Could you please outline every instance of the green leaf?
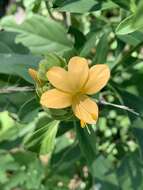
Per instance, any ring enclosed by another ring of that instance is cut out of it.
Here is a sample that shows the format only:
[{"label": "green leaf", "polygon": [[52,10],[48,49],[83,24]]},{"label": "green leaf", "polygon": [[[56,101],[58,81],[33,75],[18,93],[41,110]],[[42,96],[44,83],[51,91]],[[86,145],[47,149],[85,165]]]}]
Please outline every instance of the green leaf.
[{"label": "green leaf", "polygon": [[0,69],[0,73],[5,74],[13,75],[17,75],[23,78],[29,82],[33,83],[33,82],[27,71],[29,67],[36,68],[38,65],[39,60],[40,62],[40,57],[32,56],[31,54],[27,54],[29,53],[27,48],[26,48],[20,44],[16,44],[14,41],[17,34],[13,32],[11,32],[1,31],[0,34]]},{"label": "green leaf", "polygon": [[43,117],[44,121],[43,124],[41,119],[39,122],[39,128],[38,126],[35,130],[25,142],[25,147],[26,147],[32,151],[37,152],[41,154],[46,154],[52,152],[53,149],[55,145],[55,140],[59,124],[59,121],[51,121],[51,119],[50,118],[46,118],[46,121]]},{"label": "green leaf", "polygon": [[[4,142],[7,148],[11,147],[12,145],[13,147],[12,142],[13,142],[17,140],[18,140],[18,138],[22,137],[24,133],[25,129],[26,126],[19,123],[13,118],[15,115],[8,112],[9,111],[3,111],[5,112],[0,112],[0,141],[4,146]],[[8,142],[9,142],[9,143],[6,143]],[[10,143],[10,146],[9,145],[9,144]],[[30,129],[29,130],[30,132]]]},{"label": "green leaf", "polygon": [[118,169],[117,170],[117,179],[119,180],[120,188],[120,189],[125,190],[141,190],[143,187],[143,180],[142,182],[143,175],[143,171],[142,162],[141,162],[139,157],[138,152],[134,152],[127,155],[122,161]]},{"label": "green leaf", "polygon": [[50,52],[54,53],[62,54],[66,51],[70,49],[71,49],[72,45],[71,41],[68,39],[66,29],[60,24],[54,21],[42,16],[38,15],[34,15],[30,16],[21,24],[20,25],[16,23],[16,22],[12,16],[4,17],[0,23],[1,25],[5,30],[17,32],[20,34],[16,36],[16,41],[17,43],[21,43],[25,46],[28,47],[31,51],[32,52],[36,54],[45,54]]},{"label": "green leaf", "polygon": [[18,113],[18,116],[21,122],[22,124],[22,122],[24,123],[28,123],[32,121],[37,116],[40,109],[40,105],[38,101],[38,99],[37,101],[35,96],[33,97],[25,102],[24,102],[23,106],[22,104]]},{"label": "green leaf", "polygon": [[109,45],[108,47],[108,33],[106,33],[102,35],[96,47],[96,54],[94,58],[93,59],[93,63],[96,64],[102,64],[106,63],[106,59],[108,54]]},{"label": "green leaf", "polygon": [[112,0],[112,2],[116,3],[118,5],[122,8],[129,10],[131,5],[131,0]]},{"label": "green leaf", "polygon": [[98,183],[96,184],[100,183],[101,184],[101,188],[102,190],[106,190],[107,188],[112,190],[117,189],[118,185],[118,183],[114,172],[112,171],[113,172],[109,171],[115,168],[112,168],[112,162],[111,162],[102,156],[98,156],[98,153],[96,149],[97,142],[96,141],[96,134],[92,127],[89,128],[91,134],[89,134],[86,128],[82,128],[78,125],[77,124],[76,129],[77,135],[79,143],[80,148],[82,153],[86,160],[89,168],[90,173],[92,174],[93,180],[95,180],[95,184]]},{"label": "green leaf", "polygon": [[95,0],[87,0],[89,1],[85,0],[76,0],[66,1],[56,0],[54,3],[54,7],[60,6],[58,8],[59,11],[67,11],[73,13],[83,13],[96,11],[101,10],[113,8],[116,8],[117,6],[117,5],[110,1],[106,2],[102,1],[103,2],[99,2]]},{"label": "green leaf", "polygon": [[36,12],[34,13],[38,12],[39,9],[41,5],[41,1],[43,0],[23,0],[23,3],[26,9],[26,10],[30,12],[31,11]]},{"label": "green leaf", "polygon": [[100,183],[101,185],[101,189],[103,190],[112,189],[110,190],[118,189],[118,184],[115,173],[114,168],[111,161],[107,159],[102,156],[98,156],[98,152],[96,149],[97,142],[96,141],[96,134],[92,127],[89,128],[91,134],[89,134],[86,128],[82,128],[78,125],[77,124],[76,129],[77,135],[79,143],[80,148],[82,153],[86,160],[89,168],[90,173],[92,174],[93,180],[95,180],[95,184],[98,183],[96,184]]},{"label": "green leaf", "polygon": [[86,128],[81,128],[81,126],[76,123],[76,128],[77,136],[79,141],[79,145],[82,153],[85,158],[86,159],[89,166],[92,171],[92,165],[94,162],[97,155],[96,148],[96,140],[95,131],[91,128],[90,127],[91,134],[89,134]]},{"label": "green leaf", "polygon": [[143,1],[141,0],[140,0],[137,7],[134,18],[132,21],[133,27],[140,28],[142,25],[143,27],[143,21],[142,23],[143,19],[143,10],[142,12],[143,8]]},{"label": "green leaf", "polygon": [[95,184],[98,184],[98,182],[101,186],[101,190],[106,190],[108,189],[113,190],[117,189],[117,190],[121,189],[119,187],[118,179],[117,181],[116,171],[113,164],[112,163],[109,159],[104,157],[104,156],[101,155],[97,157],[94,162],[92,168],[93,168],[92,170],[92,174],[95,180]]},{"label": "green leaf", "polygon": [[0,53],[0,73],[4,74],[15,75],[22,77],[22,78],[31,83],[33,83],[33,81],[29,75],[28,73],[28,69],[31,68],[37,68],[38,66],[39,60],[40,62],[40,57],[35,56],[28,54],[29,55],[21,54],[9,54],[3,53],[5,54]]},{"label": "green leaf", "polygon": [[[143,99],[142,98],[135,95],[124,90],[118,90],[119,93],[125,106],[127,106],[135,111],[141,115],[143,114],[143,105],[142,107],[143,103]],[[129,112],[128,113],[129,117],[132,122],[136,120],[138,117],[135,115]]]},{"label": "green leaf", "polygon": [[130,16],[126,18],[120,22],[116,29],[116,34],[119,35],[123,35],[128,34],[134,32],[143,28],[143,24],[142,21],[139,25],[133,26],[133,21],[135,17],[135,15],[130,15]]},{"label": "green leaf", "polygon": [[93,47],[95,47],[97,35],[96,33],[92,33],[85,43],[80,52],[80,56],[85,56],[86,57],[90,52]]},{"label": "green leaf", "polygon": [[142,125],[143,127],[143,120],[141,116],[143,115],[143,99],[141,97],[135,96],[135,95],[125,91],[121,91],[121,89],[119,92],[121,97],[124,104],[125,105],[132,109],[140,114],[140,117],[138,117],[133,114],[128,112],[129,113],[125,113],[128,114],[130,121],[131,121],[132,131],[136,139],[142,154],[143,156],[143,151],[142,144],[143,146],[142,140],[143,130]]},{"label": "green leaf", "polygon": [[135,31],[135,32],[128,34],[122,35],[118,35],[118,38],[124,42],[130,45],[135,46],[136,46],[143,41],[143,32],[139,31]]},{"label": "green leaf", "polygon": [[0,154],[0,160],[1,158],[0,166],[1,170],[0,171],[0,183],[1,185],[7,183],[9,179],[8,180],[7,172],[8,170],[15,171],[19,169],[19,164],[15,162],[14,163],[14,159],[10,153],[3,150],[3,152],[1,149]]},{"label": "green leaf", "polygon": [[[7,181],[4,184],[4,189],[9,190],[13,189],[14,188],[21,187],[25,189],[40,189],[41,185],[44,175],[44,168],[42,164],[39,159],[38,159],[36,154],[31,153],[31,152],[18,151],[10,155],[7,153],[5,153],[5,157],[7,161],[3,162],[4,165],[6,165],[6,171],[2,171],[6,173],[6,174],[10,171],[11,174]],[[0,155],[0,158],[2,158],[2,155]],[[9,161],[8,163],[8,159],[9,157]],[[10,158],[11,155],[11,160]],[[12,166],[14,167],[11,167]]]},{"label": "green leaf", "polygon": [[6,111],[4,112],[0,112],[0,141],[6,140],[10,138],[11,137],[11,133],[10,132],[12,128],[16,128],[15,124],[16,124],[14,120],[10,117],[8,112]]},{"label": "green leaf", "polygon": [[143,143],[142,139],[143,133],[143,120],[139,119],[135,120],[135,122],[133,124],[133,130],[132,128],[133,133],[136,138],[137,142],[139,146],[139,149],[143,157]]},{"label": "green leaf", "polygon": [[15,42],[15,38],[17,34],[17,33],[14,32],[0,31],[0,53],[15,53],[22,54],[26,54],[28,53],[28,49],[21,44],[16,44]]},{"label": "green leaf", "polygon": [[[8,110],[10,112],[14,113],[18,113],[19,110],[23,104],[31,99],[35,96],[35,92],[26,92],[24,93],[18,92],[14,93],[2,94],[0,94],[0,104],[1,110]],[[24,80],[23,82],[25,82]]]},{"label": "green leaf", "polygon": [[70,27],[68,33],[71,34],[74,38],[74,42],[75,40],[74,46],[76,50],[80,50],[82,47],[85,41],[86,40],[84,35],[83,32],[82,32],[75,27],[71,26]]},{"label": "green leaf", "polygon": [[53,149],[55,145],[55,140],[58,128],[59,122],[60,121],[54,121],[49,124],[48,125],[48,129],[46,133],[45,132],[44,137],[42,141],[40,150],[40,154],[44,154],[52,152]]},{"label": "green leaf", "polygon": [[[57,144],[61,142],[57,139],[58,143],[57,141],[55,149],[53,156],[52,155],[51,162],[52,170],[56,170],[56,173],[64,172],[65,173],[66,171],[67,175],[69,175],[74,174],[75,170],[75,166],[76,162],[78,162],[81,156],[79,147],[76,142],[72,144],[68,142],[70,141],[69,139],[64,142],[65,143],[66,143],[64,147],[61,147],[61,144]],[[61,150],[57,152],[57,149],[60,148]],[[65,135],[63,135],[63,138],[65,138]],[[70,169],[70,173],[69,171]],[[70,144],[72,145],[69,145]]]}]

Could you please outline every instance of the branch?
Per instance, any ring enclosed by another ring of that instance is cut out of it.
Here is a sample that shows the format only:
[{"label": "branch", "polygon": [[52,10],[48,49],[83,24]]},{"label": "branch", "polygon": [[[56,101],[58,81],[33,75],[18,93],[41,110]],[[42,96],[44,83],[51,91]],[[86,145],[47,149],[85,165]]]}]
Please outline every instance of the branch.
[{"label": "branch", "polygon": [[56,20],[54,21],[63,22],[61,20],[55,17],[52,13],[50,4],[49,0],[45,0],[45,4],[49,15],[51,19]]},{"label": "branch", "polygon": [[[14,86],[10,87],[0,88],[0,94],[6,94],[18,92],[30,92],[34,91],[34,88],[26,86],[24,87],[19,87]],[[114,104],[106,101],[102,99],[99,100],[95,99],[98,103],[102,105],[106,105],[118,108],[129,112],[137,116],[140,116],[141,117],[140,113],[136,112],[135,110],[124,105]]]},{"label": "branch", "polygon": [[133,114],[137,116],[141,116],[140,113],[136,112],[135,110],[124,105],[115,104],[107,102],[104,100],[99,100],[98,102],[103,105],[106,105],[118,108],[132,113]]},{"label": "branch", "polygon": [[18,92],[27,92],[34,91],[34,88],[28,87],[29,86],[21,87],[12,86],[10,87],[0,88],[0,94],[6,94]]},{"label": "branch", "polygon": [[52,14],[50,4],[49,6],[49,1],[47,0],[45,0],[45,4],[50,17],[54,20],[55,20],[55,18]]}]

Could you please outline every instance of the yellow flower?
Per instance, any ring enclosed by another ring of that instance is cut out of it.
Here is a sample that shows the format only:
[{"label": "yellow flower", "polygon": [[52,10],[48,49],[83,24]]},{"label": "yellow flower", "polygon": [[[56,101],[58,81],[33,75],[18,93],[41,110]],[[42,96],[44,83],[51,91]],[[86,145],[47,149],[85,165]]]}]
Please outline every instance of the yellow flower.
[{"label": "yellow flower", "polygon": [[85,58],[78,57],[75,57],[71,58],[68,64],[68,71],[60,67],[55,66],[49,69],[47,73],[47,77],[49,81],[55,88],[47,91],[42,94],[40,102],[43,107],[58,109],[65,108],[71,106],[74,113],[76,117],[80,119],[81,125],[83,128],[86,124],[94,124],[97,122],[98,116],[98,107],[96,103],[88,96],[96,93],[102,89],[106,84],[108,81],[110,76],[110,72],[109,67],[105,64],[100,64],[93,66],[89,69],[88,62]]}]

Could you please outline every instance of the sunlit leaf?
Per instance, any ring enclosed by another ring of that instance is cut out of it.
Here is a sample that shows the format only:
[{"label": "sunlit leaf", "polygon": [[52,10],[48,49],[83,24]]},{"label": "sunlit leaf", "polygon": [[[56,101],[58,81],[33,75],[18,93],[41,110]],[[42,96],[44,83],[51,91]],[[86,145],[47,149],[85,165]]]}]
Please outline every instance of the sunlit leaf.
[{"label": "sunlit leaf", "polygon": [[114,8],[118,7],[114,3],[110,1],[106,2],[102,1],[104,2],[100,2],[93,0],[79,0],[81,1],[75,0],[67,1],[67,2],[65,1],[57,0],[54,2],[54,6],[56,9],[57,5],[58,7],[59,5],[58,10],[63,11],[68,11],[74,13],[81,13],[97,11],[101,9],[101,10]]},{"label": "sunlit leaf", "polygon": [[54,21],[39,15],[33,15],[29,17],[21,24],[17,24],[15,20],[12,16],[6,17],[1,21],[0,25],[5,29],[9,31],[19,32],[19,35],[17,35],[16,40],[17,43],[21,43],[30,49],[33,53],[40,54],[44,54],[48,52],[53,52],[61,54],[65,51],[69,50],[72,46],[72,44],[68,38],[66,33],[66,29],[60,24]]},{"label": "sunlit leaf", "polygon": [[135,13],[134,15],[131,15],[126,18],[120,22],[116,29],[116,34],[119,35],[123,35],[128,34],[134,32],[138,30],[142,30],[143,28],[143,23],[141,22],[137,25],[133,25],[133,21],[135,17]]}]

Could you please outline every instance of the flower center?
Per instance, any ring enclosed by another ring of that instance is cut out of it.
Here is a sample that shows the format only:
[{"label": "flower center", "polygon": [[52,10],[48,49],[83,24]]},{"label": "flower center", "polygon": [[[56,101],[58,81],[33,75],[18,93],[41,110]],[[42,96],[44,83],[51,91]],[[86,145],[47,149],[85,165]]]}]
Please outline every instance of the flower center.
[{"label": "flower center", "polygon": [[74,102],[75,101],[79,101],[80,98],[84,93],[81,91],[74,93],[72,98]]}]

